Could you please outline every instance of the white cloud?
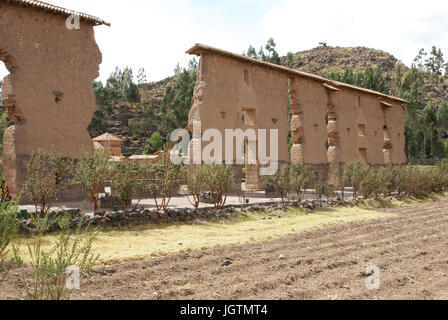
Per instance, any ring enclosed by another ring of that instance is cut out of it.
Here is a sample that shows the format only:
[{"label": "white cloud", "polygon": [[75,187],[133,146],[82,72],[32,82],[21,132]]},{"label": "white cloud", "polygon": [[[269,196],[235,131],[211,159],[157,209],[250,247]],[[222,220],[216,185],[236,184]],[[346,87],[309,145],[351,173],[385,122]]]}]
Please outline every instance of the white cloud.
[{"label": "white cloud", "polygon": [[413,59],[421,48],[429,49],[432,45],[441,46],[443,51],[448,52],[447,42],[448,38],[448,6],[445,1],[437,0],[416,1],[412,0],[406,1],[385,0],[367,1],[344,0],[336,1],[299,1],[287,0],[266,14],[263,23],[265,36],[273,36],[281,52],[305,50],[317,46],[320,41],[327,41],[330,46],[364,46],[387,51],[410,65]]}]

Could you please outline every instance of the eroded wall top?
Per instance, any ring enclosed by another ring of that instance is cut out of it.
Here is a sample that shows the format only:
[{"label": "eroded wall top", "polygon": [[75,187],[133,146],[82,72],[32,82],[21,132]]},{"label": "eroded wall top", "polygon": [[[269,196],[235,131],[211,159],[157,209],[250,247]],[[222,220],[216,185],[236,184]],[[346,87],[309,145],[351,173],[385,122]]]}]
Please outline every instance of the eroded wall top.
[{"label": "eroded wall top", "polygon": [[22,6],[19,1],[0,1],[0,56],[11,72],[4,81],[5,94],[2,98],[8,110],[8,116],[16,125],[16,138],[17,152],[21,154],[30,154],[40,148],[47,149],[54,145],[55,149],[67,157],[78,157],[82,146],[88,150],[93,150],[87,128],[91,120],[95,105],[92,81],[98,77],[99,65],[103,59],[94,38],[93,23],[86,23],[82,19],[79,30],[66,28],[66,15],[49,13],[35,6]]},{"label": "eroded wall top", "polygon": [[3,80],[2,103],[7,109],[7,116],[15,125],[6,130],[4,136],[4,154],[2,158],[6,179],[13,195],[17,195],[26,179],[26,168],[29,157],[40,149],[47,151],[51,149],[68,158],[78,158],[84,150],[93,154],[93,145],[87,130],[95,108],[95,100],[92,82],[99,76],[99,66],[102,60],[101,53],[95,41],[93,26],[107,23],[94,17],[37,1],[26,0],[0,0],[0,58],[5,64],[10,74]]}]

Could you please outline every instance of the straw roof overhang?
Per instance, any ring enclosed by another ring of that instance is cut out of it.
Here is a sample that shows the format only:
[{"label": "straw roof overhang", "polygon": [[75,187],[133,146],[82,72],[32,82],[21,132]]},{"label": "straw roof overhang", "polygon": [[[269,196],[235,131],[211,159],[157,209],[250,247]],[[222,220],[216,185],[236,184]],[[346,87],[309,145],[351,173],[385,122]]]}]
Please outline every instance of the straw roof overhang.
[{"label": "straw roof overhang", "polygon": [[109,133],[106,133],[104,134],[92,139],[95,142],[107,141],[111,141],[124,142],[124,140],[120,138]]},{"label": "straw roof overhang", "polygon": [[334,91],[339,90],[338,87],[347,88],[357,91],[377,96],[383,99],[387,99],[402,104],[407,104],[408,101],[394,96],[385,94],[372,90],[348,84],[324,78],[319,76],[304,72],[267,62],[255,59],[242,55],[236,54],[228,51],[201,44],[196,44],[185,53],[199,56],[203,53],[211,53],[224,56],[263,67],[268,68],[284,73],[295,76],[307,78],[324,84],[328,87],[326,88]]},{"label": "straw roof overhang", "polygon": [[81,21],[95,26],[100,25],[104,25],[109,26],[111,24],[101,19],[91,15],[83,13],[68,9],[41,1],[31,0],[0,0],[1,2],[5,2],[18,5],[25,7],[30,7],[39,9],[51,13],[61,15],[65,17],[68,17],[72,15],[79,16]]}]

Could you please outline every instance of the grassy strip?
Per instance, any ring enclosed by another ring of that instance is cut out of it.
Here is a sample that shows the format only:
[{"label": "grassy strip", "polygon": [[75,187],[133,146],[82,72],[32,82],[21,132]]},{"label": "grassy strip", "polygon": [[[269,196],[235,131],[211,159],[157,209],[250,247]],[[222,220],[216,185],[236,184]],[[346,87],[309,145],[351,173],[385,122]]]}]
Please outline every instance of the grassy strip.
[{"label": "grassy strip", "polygon": [[[201,221],[189,225],[185,224],[173,224],[162,226],[148,225],[129,228],[121,230],[102,231],[93,245],[93,252],[101,254],[99,264],[110,264],[133,261],[142,260],[174,253],[180,253],[206,249],[222,246],[245,244],[246,243],[264,241],[305,231],[329,226],[334,224],[388,217],[393,215],[359,208],[337,208],[335,209],[324,209],[310,213],[296,209],[287,211],[280,217],[258,212],[235,215],[233,220],[223,220],[211,222]],[[21,238],[14,241],[24,256],[24,261],[28,262],[29,258],[26,254],[26,245],[29,239]],[[42,244],[47,247],[54,239],[55,235],[46,235]]]},{"label": "grassy strip", "polygon": [[[446,195],[434,195],[425,199],[408,198],[399,200],[395,199],[377,201],[371,200],[365,200],[359,207],[351,208],[342,207],[316,210],[311,212],[299,209],[289,209],[279,217],[271,213],[261,212],[235,213],[231,220],[198,221],[193,224],[178,223],[163,225],[147,225],[117,229],[107,229],[101,232],[94,244],[93,251],[100,254],[99,264],[110,264],[142,260],[172,254],[208,249],[223,246],[238,245],[247,243],[264,241],[316,229],[321,229],[331,225],[350,222],[393,217],[394,214],[374,211],[379,208],[397,207],[431,201],[439,201],[448,199]],[[25,263],[29,261],[27,254],[26,245],[31,239],[19,238],[12,242],[21,249]],[[55,235],[46,235],[43,240],[43,246],[49,246],[55,238]]]}]

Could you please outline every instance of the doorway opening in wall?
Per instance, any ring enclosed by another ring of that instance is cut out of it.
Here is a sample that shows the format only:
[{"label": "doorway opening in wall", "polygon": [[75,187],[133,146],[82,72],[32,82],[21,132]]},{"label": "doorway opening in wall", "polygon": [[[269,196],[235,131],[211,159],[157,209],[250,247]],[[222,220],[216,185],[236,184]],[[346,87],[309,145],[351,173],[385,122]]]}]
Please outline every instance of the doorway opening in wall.
[{"label": "doorway opening in wall", "polygon": [[[1,97],[2,89],[2,85],[4,77],[9,73],[4,63],[0,59],[0,99]],[[0,101],[0,105],[3,107],[1,104],[1,98]]]},{"label": "doorway opening in wall", "polygon": [[246,178],[247,160],[248,159],[247,152],[247,140],[245,140],[242,144],[242,149],[243,159],[242,164],[243,162],[242,168],[241,183],[244,184],[246,183]]},{"label": "doorway opening in wall", "polygon": [[364,124],[359,124],[358,127],[358,135],[362,137],[366,136],[366,125]]},{"label": "doorway opening in wall", "polygon": [[2,101],[3,85],[3,80],[9,73],[9,72],[4,63],[1,59],[0,61],[0,153],[3,153],[3,138],[5,130],[9,127],[13,125],[13,124],[7,117],[6,108],[1,101]]},{"label": "doorway opening in wall", "polygon": [[255,125],[255,110],[253,109],[247,108],[243,108],[242,113],[242,120],[244,125]]},{"label": "doorway opening in wall", "polygon": [[359,151],[359,157],[363,162],[367,163],[367,149],[365,148],[360,148]]}]

